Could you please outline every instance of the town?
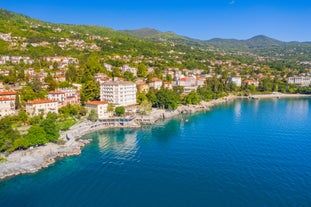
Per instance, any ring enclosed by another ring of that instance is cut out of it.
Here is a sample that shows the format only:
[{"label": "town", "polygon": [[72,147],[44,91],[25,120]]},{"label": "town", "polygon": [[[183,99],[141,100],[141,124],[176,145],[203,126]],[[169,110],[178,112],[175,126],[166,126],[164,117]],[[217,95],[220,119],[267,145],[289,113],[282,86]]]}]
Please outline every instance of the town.
[{"label": "town", "polygon": [[[198,106],[202,103],[233,95],[247,97],[254,94],[281,93],[298,94],[311,94],[311,63],[307,57],[300,60],[288,59],[285,65],[282,58],[290,58],[305,53],[297,48],[282,50],[271,55],[247,51],[234,52],[205,45],[201,46],[202,42],[189,43],[182,37],[169,33],[154,42],[105,28],[89,26],[59,25],[43,22],[1,10],[3,29],[0,33],[0,126],[4,129],[0,134],[0,152],[9,152],[19,149],[25,149],[50,142],[62,142],[59,135],[80,122],[87,121],[121,125],[129,121],[137,123],[150,123],[150,116],[158,110],[175,111],[182,106]],[[164,39],[173,35],[177,40]]]}]

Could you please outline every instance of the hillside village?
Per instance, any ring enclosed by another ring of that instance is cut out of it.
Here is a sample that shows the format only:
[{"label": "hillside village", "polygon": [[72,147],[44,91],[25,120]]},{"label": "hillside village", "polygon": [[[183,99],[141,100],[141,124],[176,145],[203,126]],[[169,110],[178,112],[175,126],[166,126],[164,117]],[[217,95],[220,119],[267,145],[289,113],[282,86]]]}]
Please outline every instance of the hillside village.
[{"label": "hillside village", "polygon": [[[284,93],[311,93],[311,64],[309,59],[284,62],[281,56],[275,57],[265,56],[248,53],[234,54],[230,51],[219,49],[203,48],[172,41],[160,42],[154,42],[104,28],[85,26],[55,25],[15,14],[6,15],[6,11],[1,10],[2,21],[11,22],[12,28],[3,23],[0,29],[0,119],[8,130],[3,136],[7,140],[0,144],[0,151],[27,148],[34,143],[23,144],[25,140],[18,142],[25,136],[31,137],[32,133],[37,133],[44,128],[44,118],[55,121],[55,129],[65,130],[81,119],[87,119],[93,121],[102,121],[117,120],[116,117],[135,117],[149,114],[153,107],[169,110],[174,110],[181,105],[190,105],[226,96],[230,94],[249,96],[250,94],[279,92]],[[58,132],[50,132],[46,129],[45,133],[52,133],[51,139],[42,141],[56,141]],[[9,132],[13,138],[6,138]],[[38,125],[41,129],[32,130]],[[58,114],[55,118],[52,114]]]},{"label": "hillside village", "polygon": [[[285,75],[282,77],[275,76],[270,73],[260,73],[252,75],[248,74],[241,74],[242,67],[246,68],[253,67],[252,71],[260,71],[260,68],[249,65],[245,65],[238,67],[232,65],[232,61],[210,61],[211,66],[207,69],[192,69],[166,68],[160,76],[163,78],[148,76],[154,72],[154,68],[147,68],[146,73],[146,77],[137,77],[138,69],[127,64],[120,67],[121,77],[111,77],[106,74],[116,67],[106,63],[103,64],[106,73],[97,73],[93,74],[93,81],[97,83],[100,87],[100,94],[98,94],[99,100],[87,100],[86,107],[93,103],[90,101],[103,101],[98,103],[103,104],[106,109],[108,103],[118,106],[124,106],[124,107],[136,105],[136,100],[137,94],[147,94],[150,89],[159,90],[163,88],[171,90],[175,87],[182,87],[184,96],[192,91],[197,91],[198,87],[203,87],[207,79],[216,78],[220,79],[226,84],[232,83],[238,88],[252,86],[258,88],[260,84],[267,76],[271,79],[282,79],[287,80],[287,83],[299,86],[310,86],[311,82],[311,77],[306,74],[300,74],[305,76],[288,77]],[[70,57],[44,57],[40,61],[45,61],[45,69],[34,69],[34,66],[38,61],[29,57],[17,56],[0,56],[0,63],[0,88],[1,106],[0,117],[8,115],[14,115],[17,113],[15,104],[17,98],[22,100],[22,108],[24,108],[29,116],[39,115],[41,111],[45,115],[50,112],[58,112],[58,108],[70,105],[81,105],[80,93],[83,85],[79,83],[70,83],[70,87],[50,87],[51,77],[56,86],[65,83],[69,83],[68,77],[68,70],[69,66],[79,68],[79,59]],[[24,98],[20,91],[34,81],[39,81],[38,84],[46,91],[46,95],[40,99],[28,100]],[[11,68],[20,66],[22,64],[25,69],[13,77]],[[224,77],[222,73],[227,70],[236,76],[230,76]],[[131,82],[124,81],[127,77],[123,76],[129,73]],[[118,89],[113,88],[109,89],[109,85],[115,85]],[[97,114],[100,117],[110,117],[107,115]],[[132,99],[127,104],[123,99]],[[219,74],[216,70],[220,67],[222,68]],[[10,79],[15,79],[16,81],[10,82]],[[237,93],[240,90],[236,89]],[[206,73],[207,70],[211,72]],[[111,99],[108,95],[111,95]]]}]

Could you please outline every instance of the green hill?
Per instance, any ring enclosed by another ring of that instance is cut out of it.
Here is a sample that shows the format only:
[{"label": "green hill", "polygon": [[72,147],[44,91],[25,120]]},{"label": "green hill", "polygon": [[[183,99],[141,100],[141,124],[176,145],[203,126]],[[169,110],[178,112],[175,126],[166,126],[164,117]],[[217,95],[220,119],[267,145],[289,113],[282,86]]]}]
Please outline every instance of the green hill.
[{"label": "green hill", "polygon": [[[179,67],[183,68],[187,67],[192,68],[198,67],[203,68],[207,68],[207,63],[194,61],[200,59],[215,58],[214,53],[203,51],[199,48],[191,48],[188,44],[177,40],[186,39],[177,35],[169,33],[164,33],[167,37],[171,38],[169,43],[174,41],[174,44],[169,44],[165,41],[155,42],[149,38],[160,34],[159,31],[146,29],[140,31],[140,35],[146,35],[148,38],[143,38],[108,28],[90,25],[82,25],[54,24],[38,20],[19,14],[0,9],[0,33],[5,34],[10,34],[10,40],[6,41],[0,38],[0,55],[14,55],[29,56],[35,58],[39,58],[47,56],[67,56],[76,57],[83,61],[90,55],[99,57],[103,59],[112,61],[115,57],[122,57],[117,60],[113,60],[116,65],[121,65],[126,63],[141,62],[145,63],[152,67]],[[177,59],[174,53],[179,54]]]}]

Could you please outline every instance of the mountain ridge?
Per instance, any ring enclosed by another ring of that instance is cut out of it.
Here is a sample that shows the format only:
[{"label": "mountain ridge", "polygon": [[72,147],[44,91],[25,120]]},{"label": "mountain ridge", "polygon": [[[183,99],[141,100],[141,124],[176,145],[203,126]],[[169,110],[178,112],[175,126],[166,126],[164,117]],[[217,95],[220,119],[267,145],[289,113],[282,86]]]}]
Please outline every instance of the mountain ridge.
[{"label": "mountain ridge", "polygon": [[[18,36],[26,38],[29,43],[41,43],[45,41],[50,43],[64,41],[59,39],[73,38],[71,39],[83,39],[87,41],[88,47],[91,47],[91,43],[97,43],[102,53],[108,49],[109,53],[118,52],[125,52],[125,54],[134,52],[143,55],[159,53],[162,50],[178,49],[174,46],[178,46],[179,50],[192,50],[194,47],[203,51],[211,51],[215,53],[240,54],[253,56],[262,56],[270,58],[278,59],[282,56],[282,59],[303,60],[311,60],[311,42],[295,42],[297,41],[286,42],[271,38],[264,35],[258,35],[245,40],[215,38],[208,40],[201,40],[179,35],[173,32],[163,32],[156,29],[148,28],[143,28],[135,30],[122,30],[120,31],[101,26],[91,25],[56,24],[34,19],[34,18],[8,11],[4,9],[0,9],[0,33],[9,33],[13,31],[12,36]],[[52,44],[50,48],[45,47],[44,50],[51,54],[68,54],[69,52],[65,50],[60,51],[56,44]],[[99,42],[96,40],[90,40],[90,35],[99,35],[103,38],[109,38],[112,40],[103,40]],[[29,48],[36,55],[42,54],[32,47]],[[7,47],[7,43],[0,42],[0,47]],[[136,45],[140,45],[138,50]],[[152,50],[153,47],[158,49]],[[4,54],[6,51],[2,51]],[[14,51],[9,52],[14,53]]]}]

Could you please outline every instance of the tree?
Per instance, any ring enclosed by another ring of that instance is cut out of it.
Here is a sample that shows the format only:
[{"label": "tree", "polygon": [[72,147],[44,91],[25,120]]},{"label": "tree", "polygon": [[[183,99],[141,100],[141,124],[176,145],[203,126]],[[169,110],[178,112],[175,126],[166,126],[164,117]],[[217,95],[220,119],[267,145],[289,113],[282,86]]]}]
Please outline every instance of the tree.
[{"label": "tree", "polygon": [[148,100],[152,103],[153,104],[151,105],[156,107],[158,102],[156,94],[156,90],[152,88],[153,89],[150,89],[146,96],[147,96]]},{"label": "tree", "polygon": [[72,84],[67,81],[63,81],[65,82],[60,82],[58,85],[59,88],[65,88],[72,87]]},{"label": "tree", "polygon": [[143,93],[137,93],[137,103],[140,104],[144,101],[147,100],[147,96]]},{"label": "tree", "polygon": [[48,87],[47,90],[49,91],[53,91],[58,87],[57,83],[53,77],[52,77],[50,73],[49,73],[45,79],[44,80],[47,85],[48,83]]},{"label": "tree", "polygon": [[27,121],[28,119],[27,113],[22,109],[18,111],[18,115],[17,116],[19,121],[23,122],[24,125]]},{"label": "tree", "polygon": [[115,108],[115,112],[116,116],[123,116],[125,113],[125,108],[122,106],[117,107]]},{"label": "tree", "polygon": [[152,103],[147,100],[143,100],[140,105],[139,108],[139,113],[142,115],[148,115],[152,110]]},{"label": "tree", "polygon": [[107,111],[109,112],[113,112],[114,110],[114,104],[112,103],[108,103],[108,107]]},{"label": "tree", "polygon": [[38,93],[34,91],[31,87],[27,86],[22,88],[20,93],[21,97],[21,100],[25,102],[26,101],[32,100],[40,98],[44,98],[45,96],[45,92],[43,91],[38,92]]},{"label": "tree", "polygon": [[192,91],[184,97],[183,103],[186,104],[199,104],[201,101],[200,97],[198,95],[195,91]]},{"label": "tree", "polygon": [[80,93],[81,97],[81,100],[82,104],[83,104],[88,101],[93,100],[99,100],[100,87],[98,83],[93,81],[94,80],[90,80],[81,86],[83,87],[82,88]]},{"label": "tree", "polygon": [[184,87],[182,86],[173,86],[173,91],[174,91],[181,95],[184,91]]},{"label": "tree", "polygon": [[135,78],[133,73],[129,71],[125,71],[123,76],[126,81],[134,81]]},{"label": "tree", "polygon": [[156,92],[156,94],[157,102],[155,106],[158,107],[167,109],[174,110],[178,107],[178,103],[180,99],[180,98],[179,94],[175,91],[170,90],[166,88],[161,88],[160,90]]},{"label": "tree", "polygon": [[48,113],[46,119],[43,120],[40,125],[44,130],[46,134],[46,138],[47,140],[52,142],[56,142],[59,137],[59,131],[56,125],[57,115],[56,113]]},{"label": "tree", "polygon": [[0,120],[0,152],[7,150],[12,147],[13,142],[18,139],[20,138],[20,134],[12,128],[12,118],[7,116],[1,119]]},{"label": "tree", "polygon": [[41,82],[38,76],[35,76],[30,84],[30,86],[35,93],[37,93],[41,91],[42,90],[41,83]]},{"label": "tree", "polygon": [[66,80],[67,81],[71,83],[73,82],[77,82],[79,76],[77,75],[79,75],[77,70],[75,66],[71,64],[69,66],[68,64],[68,69],[65,74]]},{"label": "tree", "polygon": [[137,76],[140,77],[146,77],[148,73],[148,66],[143,63],[140,63],[138,66],[137,72]]},{"label": "tree", "polygon": [[15,108],[16,110],[20,109],[21,106],[19,94],[16,94],[15,99]]},{"label": "tree", "polygon": [[98,115],[95,109],[91,109],[91,110],[88,116],[88,120],[93,121],[99,120],[98,119]]},{"label": "tree", "polygon": [[41,127],[37,125],[33,125],[35,126],[31,126],[29,130],[27,135],[25,135],[25,137],[29,143],[29,146],[42,145],[48,142],[47,135],[44,129]]}]

